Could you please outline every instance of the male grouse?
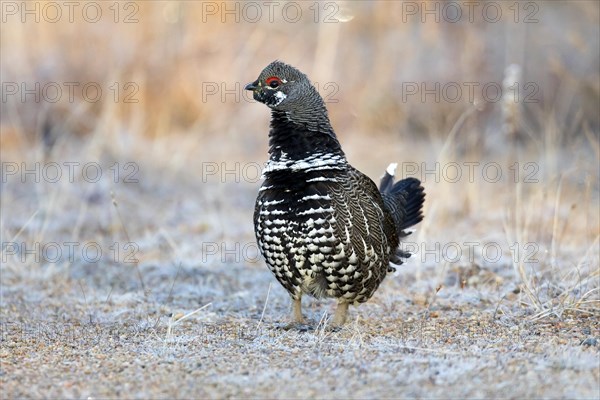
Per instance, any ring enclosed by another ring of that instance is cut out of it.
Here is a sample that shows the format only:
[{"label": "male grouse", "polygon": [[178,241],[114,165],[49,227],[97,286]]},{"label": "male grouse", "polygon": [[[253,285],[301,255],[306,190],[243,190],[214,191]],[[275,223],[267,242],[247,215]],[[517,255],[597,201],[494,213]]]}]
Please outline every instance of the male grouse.
[{"label": "male grouse", "polygon": [[372,296],[388,272],[396,270],[389,264],[402,264],[402,259],[411,256],[398,248],[400,239],[409,233],[404,230],[423,220],[422,208],[425,194],[419,180],[410,177],[393,184],[395,164],[391,164],[382,178],[379,190],[373,181],[348,163],[330,123],[324,101],[305,74],[289,65],[275,60],[263,70],[257,80],[246,85],[244,89],[253,91],[254,99],[269,106],[272,111],[269,147],[270,158],[263,171],[264,182],[259,190],[254,213],[255,232],[259,248],[268,266],[293,299],[293,318],[296,323],[302,323],[301,298],[304,293],[320,298],[331,297],[339,300],[332,324],[339,326],[345,322],[349,305],[365,302]]}]

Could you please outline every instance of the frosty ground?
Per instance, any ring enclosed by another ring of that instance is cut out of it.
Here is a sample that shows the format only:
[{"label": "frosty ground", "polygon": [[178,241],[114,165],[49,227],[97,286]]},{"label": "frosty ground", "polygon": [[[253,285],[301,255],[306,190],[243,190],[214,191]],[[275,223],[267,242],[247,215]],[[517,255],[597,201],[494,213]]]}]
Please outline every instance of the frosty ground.
[{"label": "frosty ground", "polygon": [[[7,2],[0,35],[2,81],[0,205],[0,393],[7,398],[546,398],[599,398],[600,389],[600,274],[599,3],[595,1],[480,2],[474,15],[463,2],[289,2],[302,8],[300,22],[282,18],[278,2],[145,1],[141,2],[93,2],[102,9],[95,23],[69,2]],[[312,331],[282,330],[290,315],[289,299],[256,253],[252,219],[262,164],[267,160],[269,111],[242,89],[276,58],[305,71],[325,99],[331,121],[350,164],[377,181],[389,163],[399,163],[398,175],[421,178],[426,191],[425,218],[403,246],[416,254],[384,281],[370,302],[350,309],[349,321],[339,332],[327,329],[334,301],[303,300]],[[259,21],[230,14],[229,9],[256,10],[263,14]],[[457,5],[462,14],[460,21],[450,20]]]},{"label": "frosty ground", "polygon": [[[35,259],[36,254],[3,255],[2,274],[0,371],[4,397],[64,397],[189,398],[228,397],[331,398],[416,397],[439,398],[598,398],[599,384],[598,264],[596,218],[594,190],[588,191],[587,204],[570,195],[576,182],[564,181],[558,193],[556,182],[539,183],[517,194],[509,183],[495,190],[496,196],[485,195],[499,185],[465,190],[449,203],[450,182],[429,182],[425,220],[410,238],[420,252],[386,279],[370,302],[350,309],[350,321],[338,332],[327,327],[335,302],[304,299],[304,309],[314,329],[306,331],[281,329],[289,316],[289,298],[254,251],[251,217],[259,181],[203,176],[193,157],[175,166],[152,156],[150,148],[140,148],[146,155],[106,152],[102,167],[133,160],[139,167],[137,182],[127,184],[110,178],[93,183],[8,180],[2,187],[2,241],[32,243],[95,243],[105,252],[99,262],[90,262],[77,253],[72,261],[64,256],[57,262]],[[386,165],[379,160],[360,157],[360,145],[350,148],[349,157],[375,179]],[[434,244],[461,243],[477,241],[472,261],[464,254],[460,259],[436,249]],[[536,245],[532,260],[515,259],[509,248],[513,236]],[[500,259],[480,253],[484,243],[497,243],[503,251]],[[57,160],[79,160],[81,144],[57,156]],[[381,156],[392,161],[399,148],[392,146]],[[135,243],[134,262],[127,258],[127,243]],[[528,215],[523,226],[513,213]],[[114,244],[122,251],[115,257]]]}]

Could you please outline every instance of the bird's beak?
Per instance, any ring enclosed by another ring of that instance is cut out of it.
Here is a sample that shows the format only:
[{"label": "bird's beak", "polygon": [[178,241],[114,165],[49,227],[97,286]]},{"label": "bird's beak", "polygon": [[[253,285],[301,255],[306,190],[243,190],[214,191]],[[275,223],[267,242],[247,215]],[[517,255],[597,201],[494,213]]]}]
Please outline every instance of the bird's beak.
[{"label": "bird's beak", "polygon": [[251,83],[249,83],[243,88],[246,90],[254,91],[255,90],[259,87],[259,83],[258,78],[257,80]]}]

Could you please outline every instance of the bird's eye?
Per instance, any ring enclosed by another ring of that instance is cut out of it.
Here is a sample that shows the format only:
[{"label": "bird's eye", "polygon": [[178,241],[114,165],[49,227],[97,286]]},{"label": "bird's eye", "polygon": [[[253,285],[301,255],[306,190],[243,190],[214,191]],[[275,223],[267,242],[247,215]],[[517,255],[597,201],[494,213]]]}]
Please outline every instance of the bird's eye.
[{"label": "bird's eye", "polygon": [[265,82],[267,83],[266,84],[272,88],[276,88],[282,83],[281,79],[275,76],[274,76],[267,78]]}]

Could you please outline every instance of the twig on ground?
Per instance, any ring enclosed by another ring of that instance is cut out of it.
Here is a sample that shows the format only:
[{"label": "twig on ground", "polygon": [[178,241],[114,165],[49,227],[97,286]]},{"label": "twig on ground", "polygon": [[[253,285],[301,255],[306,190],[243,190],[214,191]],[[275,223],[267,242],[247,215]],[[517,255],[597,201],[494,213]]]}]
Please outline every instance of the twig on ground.
[{"label": "twig on ground", "polygon": [[[115,209],[128,243],[132,243],[126,227],[124,223],[119,210],[118,205],[114,192],[111,190],[110,192],[113,205]],[[148,295],[147,294],[145,286],[141,272],[139,268],[139,261],[136,257],[134,263],[140,283],[144,296]]]},{"label": "twig on ground", "polygon": [[169,320],[168,324],[167,333],[165,340],[169,340],[172,335],[172,328],[179,324],[179,323],[195,314],[208,307],[212,305],[212,303],[207,303],[207,304],[187,314],[176,320],[175,320],[171,317]]},{"label": "twig on ground", "polygon": [[269,286],[268,289],[267,294],[263,308],[260,319],[257,326],[257,334],[259,333],[260,329],[264,316],[268,302],[271,289],[272,285],[272,282],[269,282]]}]

